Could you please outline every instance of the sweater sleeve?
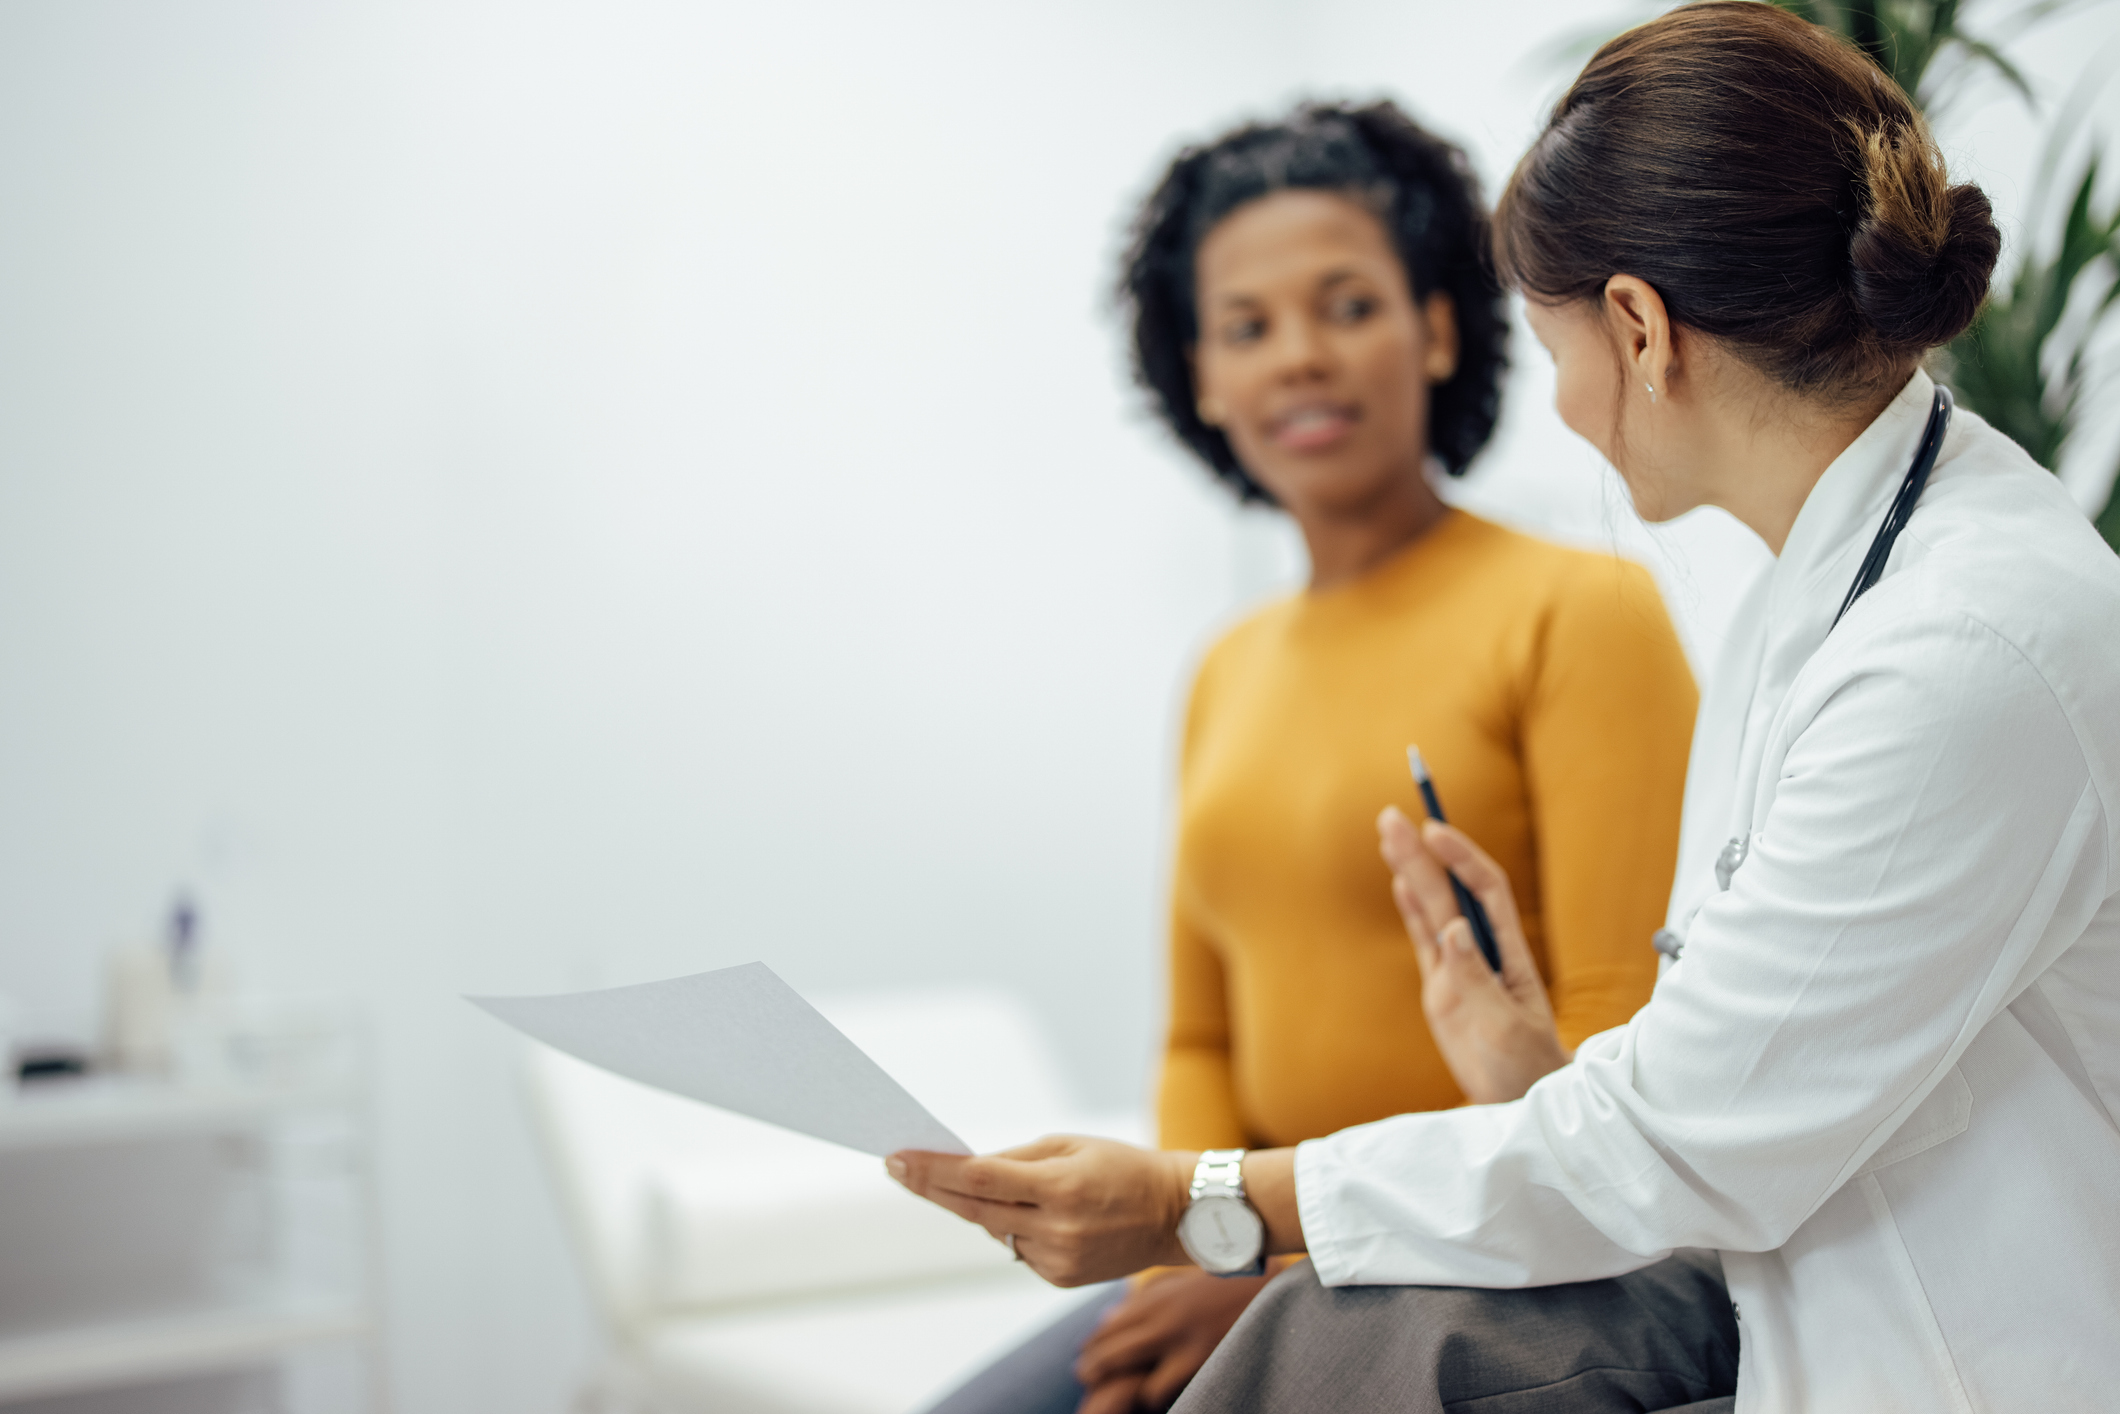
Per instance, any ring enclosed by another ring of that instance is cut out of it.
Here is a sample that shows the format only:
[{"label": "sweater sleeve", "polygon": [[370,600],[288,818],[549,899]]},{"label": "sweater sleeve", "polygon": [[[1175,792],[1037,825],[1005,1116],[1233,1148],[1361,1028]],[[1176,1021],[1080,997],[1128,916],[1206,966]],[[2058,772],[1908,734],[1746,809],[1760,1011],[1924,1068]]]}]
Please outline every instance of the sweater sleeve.
[{"label": "sweater sleeve", "polygon": [[1653,579],[1637,564],[1584,555],[1549,606],[1534,657],[1521,728],[1545,928],[1546,978],[1561,1039],[1572,1048],[1589,1036],[1624,1023],[1647,1001],[1657,976],[1651,936],[1662,923],[1675,867],[1683,788],[1697,702],[1695,683]]},{"label": "sweater sleeve", "polygon": [[1239,1115],[1233,1082],[1225,983],[1221,959],[1174,907],[1171,934],[1170,1016],[1158,1102],[1159,1146],[1166,1149],[1198,1149],[1246,1146],[1249,1142]]},{"label": "sweater sleeve", "polygon": [[[1157,1108],[1159,1147],[1193,1149],[1245,1146],[1248,1142],[1238,1110],[1232,1068],[1228,998],[1223,959],[1187,909],[1180,872],[1174,868],[1170,902],[1169,1013]],[[1180,758],[1180,821],[1184,819],[1184,799],[1190,783],[1192,757],[1200,741],[1212,667],[1212,655],[1195,680],[1189,701]]]}]

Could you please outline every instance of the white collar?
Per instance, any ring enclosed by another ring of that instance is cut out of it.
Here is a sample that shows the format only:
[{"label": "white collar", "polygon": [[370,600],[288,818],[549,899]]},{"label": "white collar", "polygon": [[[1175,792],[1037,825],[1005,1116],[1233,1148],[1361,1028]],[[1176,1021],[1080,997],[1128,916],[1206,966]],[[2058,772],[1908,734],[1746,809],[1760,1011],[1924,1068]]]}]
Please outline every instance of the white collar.
[{"label": "white collar", "polygon": [[1765,603],[1756,622],[1760,640],[1737,749],[1740,821],[1734,822],[1734,833],[1746,834],[1756,800],[1757,776],[1768,728],[1801,670],[1826,641],[1836,614],[1918,446],[1934,396],[1934,383],[1918,369],[1894,400],[1826,469],[1801,507],[1781,554],[1768,572]]},{"label": "white collar", "polygon": [[1934,401],[1934,383],[1918,367],[1898,394],[1877,417],[1826,469],[1803,504],[1773,569],[1767,609],[1770,640],[1780,640],[1793,633],[1809,641],[1806,655],[1822,642],[1919,445]]}]

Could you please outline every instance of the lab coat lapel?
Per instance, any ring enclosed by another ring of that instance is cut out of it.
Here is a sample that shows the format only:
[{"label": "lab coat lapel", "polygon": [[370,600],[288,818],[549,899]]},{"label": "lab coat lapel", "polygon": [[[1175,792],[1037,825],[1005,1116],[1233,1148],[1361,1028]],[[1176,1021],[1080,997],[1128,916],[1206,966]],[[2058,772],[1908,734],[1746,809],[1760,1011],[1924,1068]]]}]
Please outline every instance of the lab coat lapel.
[{"label": "lab coat lapel", "polygon": [[1736,790],[1727,834],[1731,839],[1748,839],[1770,805],[1773,792],[1761,789],[1762,758],[1776,722],[1803,667],[1825,642],[1840,606],[1918,446],[1933,399],[1934,383],[1918,369],[1893,402],[1825,471],[1801,509],[1767,583],[1762,653],[1740,740]]},{"label": "lab coat lapel", "polygon": [[1742,596],[1728,626],[1722,647],[1708,667],[1686,778],[1680,849],[1665,925],[1682,939],[1688,934],[1694,914],[1718,888],[1712,867],[1728,836],[1726,827],[1734,815],[1743,728],[1754,696],[1761,661],[1770,563],[1762,567]]}]

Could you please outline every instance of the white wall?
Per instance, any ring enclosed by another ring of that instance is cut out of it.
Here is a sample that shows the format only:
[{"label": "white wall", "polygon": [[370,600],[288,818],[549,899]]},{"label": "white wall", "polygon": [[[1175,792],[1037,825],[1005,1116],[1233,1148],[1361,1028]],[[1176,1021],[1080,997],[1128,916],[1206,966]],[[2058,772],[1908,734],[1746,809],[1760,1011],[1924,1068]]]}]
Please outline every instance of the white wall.
[{"label": "white wall", "polygon": [[[1495,184],[1562,74],[1525,55],[1584,18],[1559,0],[1497,8],[1423,3],[715,4],[11,2],[0,14],[0,982],[52,1033],[90,1031],[103,951],[149,930],[176,885],[200,891],[211,936],[260,988],[363,998],[381,1030],[398,1393],[412,1414],[558,1410],[592,1336],[513,1091],[511,1046],[456,995],[619,983],[761,958],[810,990],[965,977],[1021,987],[1053,1027],[1090,1098],[1121,1103],[1143,1092],[1152,1042],[1169,746],[1186,664],[1215,624],[1274,576],[1275,533],[1239,519],[1135,410],[1104,301],[1121,218],[1177,141],[1307,92],[1398,93],[1466,140]],[[1594,461],[1553,424],[1541,355],[1525,340],[1506,433],[1464,496],[1519,523],[1652,554],[1697,646],[1711,643],[1738,564],[1757,562],[1741,531],[1705,520],[1649,542]],[[1981,105],[1952,134],[1982,174],[2023,157],[2007,105]],[[2092,47],[2079,20],[2039,53],[2063,75]]]}]

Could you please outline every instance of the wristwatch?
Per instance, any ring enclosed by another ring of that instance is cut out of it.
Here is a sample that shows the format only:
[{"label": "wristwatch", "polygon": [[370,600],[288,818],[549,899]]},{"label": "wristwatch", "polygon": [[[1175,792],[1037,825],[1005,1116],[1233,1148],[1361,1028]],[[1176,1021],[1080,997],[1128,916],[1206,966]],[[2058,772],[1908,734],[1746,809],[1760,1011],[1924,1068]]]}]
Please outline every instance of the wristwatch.
[{"label": "wristwatch", "polygon": [[1265,1230],[1263,1220],[1245,1196],[1242,1171],[1243,1148],[1203,1151],[1190,1186],[1190,1204],[1178,1223],[1177,1236],[1185,1252],[1204,1272],[1223,1277],[1256,1276],[1264,1273]]}]

